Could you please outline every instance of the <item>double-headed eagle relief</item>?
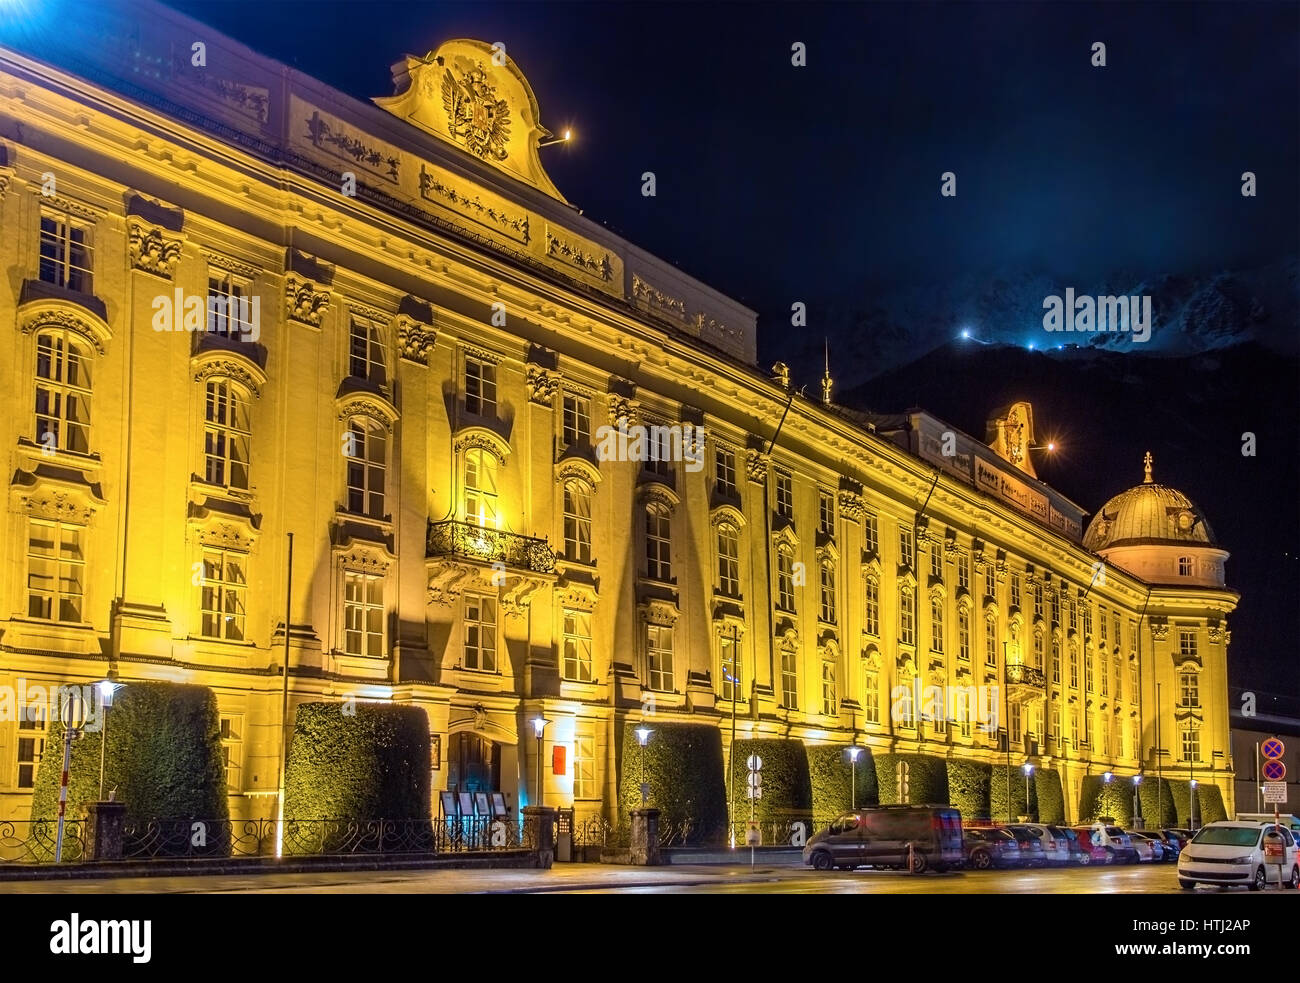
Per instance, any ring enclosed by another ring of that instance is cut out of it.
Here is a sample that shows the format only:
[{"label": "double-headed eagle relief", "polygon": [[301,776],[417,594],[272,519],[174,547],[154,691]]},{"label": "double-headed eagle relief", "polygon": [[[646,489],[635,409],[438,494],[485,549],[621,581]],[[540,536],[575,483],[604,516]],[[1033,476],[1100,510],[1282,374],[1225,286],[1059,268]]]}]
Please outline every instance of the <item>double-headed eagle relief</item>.
[{"label": "double-headed eagle relief", "polygon": [[448,115],[449,129],[454,138],[463,142],[470,152],[483,159],[506,160],[507,154],[505,146],[508,139],[511,120],[509,106],[506,100],[497,98],[496,89],[488,83],[486,70],[481,63],[456,76],[450,67],[445,66],[441,86],[443,105]]}]

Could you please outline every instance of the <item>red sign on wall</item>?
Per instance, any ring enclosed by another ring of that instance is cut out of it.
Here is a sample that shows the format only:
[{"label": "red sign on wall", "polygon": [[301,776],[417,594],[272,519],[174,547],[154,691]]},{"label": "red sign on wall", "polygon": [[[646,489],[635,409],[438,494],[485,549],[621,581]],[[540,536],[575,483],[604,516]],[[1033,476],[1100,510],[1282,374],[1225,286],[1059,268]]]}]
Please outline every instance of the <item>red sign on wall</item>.
[{"label": "red sign on wall", "polygon": [[566,757],[567,747],[563,745],[555,745],[553,748],[553,774],[557,776],[562,776],[566,774]]}]

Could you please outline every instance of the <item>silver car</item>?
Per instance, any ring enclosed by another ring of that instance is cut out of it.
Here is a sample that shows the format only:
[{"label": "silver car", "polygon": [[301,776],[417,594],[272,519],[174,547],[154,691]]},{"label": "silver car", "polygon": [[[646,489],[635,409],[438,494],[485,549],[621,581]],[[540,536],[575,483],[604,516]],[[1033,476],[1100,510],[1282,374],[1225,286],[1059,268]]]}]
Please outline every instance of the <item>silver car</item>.
[{"label": "silver car", "polygon": [[1058,836],[1053,834],[1045,825],[1034,823],[1009,824],[1008,830],[1027,832],[1042,844],[1045,859],[1047,864],[1055,866],[1066,866],[1070,861],[1071,857],[1068,839],[1062,834]]},{"label": "silver car", "polygon": [[1283,882],[1292,888],[1300,887],[1300,864],[1294,839],[1286,827],[1281,827],[1276,835],[1282,863],[1267,855],[1267,848],[1274,837],[1274,827],[1251,822],[1217,821],[1202,827],[1180,853],[1177,868],[1179,886],[1186,890],[1193,889],[1197,883],[1225,885],[1244,885],[1255,891],[1261,890],[1269,883]]}]

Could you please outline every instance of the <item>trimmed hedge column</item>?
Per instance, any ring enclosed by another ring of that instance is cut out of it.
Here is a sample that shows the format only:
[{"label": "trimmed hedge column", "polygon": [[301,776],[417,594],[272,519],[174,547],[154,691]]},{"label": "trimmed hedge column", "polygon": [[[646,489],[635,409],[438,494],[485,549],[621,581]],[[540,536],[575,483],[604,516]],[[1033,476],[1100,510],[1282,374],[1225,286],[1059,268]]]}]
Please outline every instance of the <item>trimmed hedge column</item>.
[{"label": "trimmed hedge column", "polygon": [[802,821],[811,825],[813,814],[813,800],[808,759],[802,741],[791,739],[738,739],[733,746],[731,764],[734,768],[736,821],[741,822],[749,819],[751,802],[745,793],[748,779],[747,759],[755,753],[762,759],[762,797],[753,802],[753,811],[756,822],[763,823]]},{"label": "trimmed hedge column", "polygon": [[[1021,764],[1013,761],[1010,769],[1004,761],[990,764],[990,800],[991,820],[1006,823],[1010,814],[1010,821],[1015,822],[1021,814],[1035,818],[1037,805],[1036,782],[1027,782]],[[1026,784],[1030,799],[1026,801]],[[1011,800],[1008,806],[1008,792]]]},{"label": "trimmed hedge column", "polygon": [[395,704],[319,702],[298,705],[286,773],[285,818],[292,820],[324,819],[417,821],[431,819],[431,756],[428,718],[424,708]]},{"label": "trimmed hedge column", "polygon": [[[1139,795],[1146,828],[1163,828],[1177,826],[1177,816],[1173,791],[1168,780],[1148,774],[1144,778],[1139,790]],[[1157,802],[1160,806],[1160,815],[1157,814]]]},{"label": "trimmed hedge column", "polygon": [[991,768],[988,763],[959,759],[948,759],[947,764],[947,779],[951,804],[959,810],[963,820],[973,819],[986,820],[991,819],[990,798]]},{"label": "trimmed hedge column", "polygon": [[[848,752],[850,745],[835,744],[805,746],[811,785],[814,828],[822,829],[839,816],[852,809],[853,777]],[[879,801],[875,763],[871,750],[862,746],[856,764],[856,803],[858,808],[876,805]]]},{"label": "trimmed hedge column", "polygon": [[[650,804],[662,810],[659,819],[661,829],[669,825],[679,827],[688,819],[692,822],[687,844],[722,843],[726,832],[727,809],[721,733],[714,724],[656,722],[650,727],[652,733],[645,749],[640,746],[635,736],[636,722],[624,723],[619,780],[620,817],[626,825],[629,811],[641,805],[640,786],[643,780],[650,786]],[[738,809],[744,793],[737,787]]]},{"label": "trimmed hedge column", "polygon": [[1220,787],[1216,785],[1198,783],[1198,820],[1202,826],[1211,822],[1226,820],[1227,816],[1226,809]]},{"label": "trimmed hedge column", "polygon": [[1037,800],[1038,821],[1042,823],[1063,824],[1065,820],[1064,795],[1060,774],[1052,769],[1037,769],[1034,774],[1034,787]]},{"label": "trimmed hedge column", "polygon": [[[877,775],[880,803],[885,804],[949,804],[949,794],[946,763],[945,759],[930,755],[889,753],[877,756]],[[905,802],[900,798],[897,783],[899,762],[907,762],[909,790]]]}]

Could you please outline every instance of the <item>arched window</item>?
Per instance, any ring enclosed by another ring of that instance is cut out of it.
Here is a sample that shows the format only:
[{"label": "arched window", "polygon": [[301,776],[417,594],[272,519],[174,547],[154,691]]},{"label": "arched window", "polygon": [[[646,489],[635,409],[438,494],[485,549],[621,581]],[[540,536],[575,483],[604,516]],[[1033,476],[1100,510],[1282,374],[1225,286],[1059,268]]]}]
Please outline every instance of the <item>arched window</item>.
[{"label": "arched window", "polygon": [[571,561],[587,564],[591,563],[592,511],[591,492],[585,483],[575,480],[565,481],[563,492],[563,516],[565,556]]},{"label": "arched window", "polygon": [[777,607],[782,611],[791,614],[795,613],[794,569],[794,561],[792,553],[788,549],[780,548],[777,553],[778,567],[778,590]]},{"label": "arched window", "polygon": [[645,507],[646,538],[647,574],[648,579],[669,582],[672,576],[671,551],[671,521],[668,509],[660,503],[651,503]]},{"label": "arched window", "polygon": [[89,368],[89,351],[83,342],[67,331],[41,331],[36,340],[35,440],[44,448],[59,449],[85,454],[89,452],[91,378]]},{"label": "arched window", "polygon": [[970,616],[969,609],[963,605],[958,611],[957,627],[958,637],[958,656],[960,660],[968,662],[970,658],[971,641],[970,636]]},{"label": "arched window", "polygon": [[225,379],[210,379],[205,385],[205,479],[209,484],[243,490],[249,488],[249,448],[251,436],[248,399],[243,389]]},{"label": "arched window", "polygon": [[368,417],[360,416],[349,419],[348,438],[345,444],[345,455],[347,459],[347,506],[349,511],[375,519],[383,519],[385,512],[385,493],[387,432],[382,424]]},{"label": "arched window", "polygon": [[739,534],[735,527],[729,523],[723,523],[717,526],[718,576],[719,592],[729,597],[738,597],[740,593],[739,550]]},{"label": "arched window", "polygon": [[931,641],[931,650],[941,654],[944,650],[944,609],[942,596],[937,594],[931,597],[930,627]]},{"label": "arched window", "polygon": [[482,527],[497,529],[501,528],[501,518],[499,510],[497,473],[498,462],[493,454],[483,448],[469,448],[465,455],[465,522]]}]

